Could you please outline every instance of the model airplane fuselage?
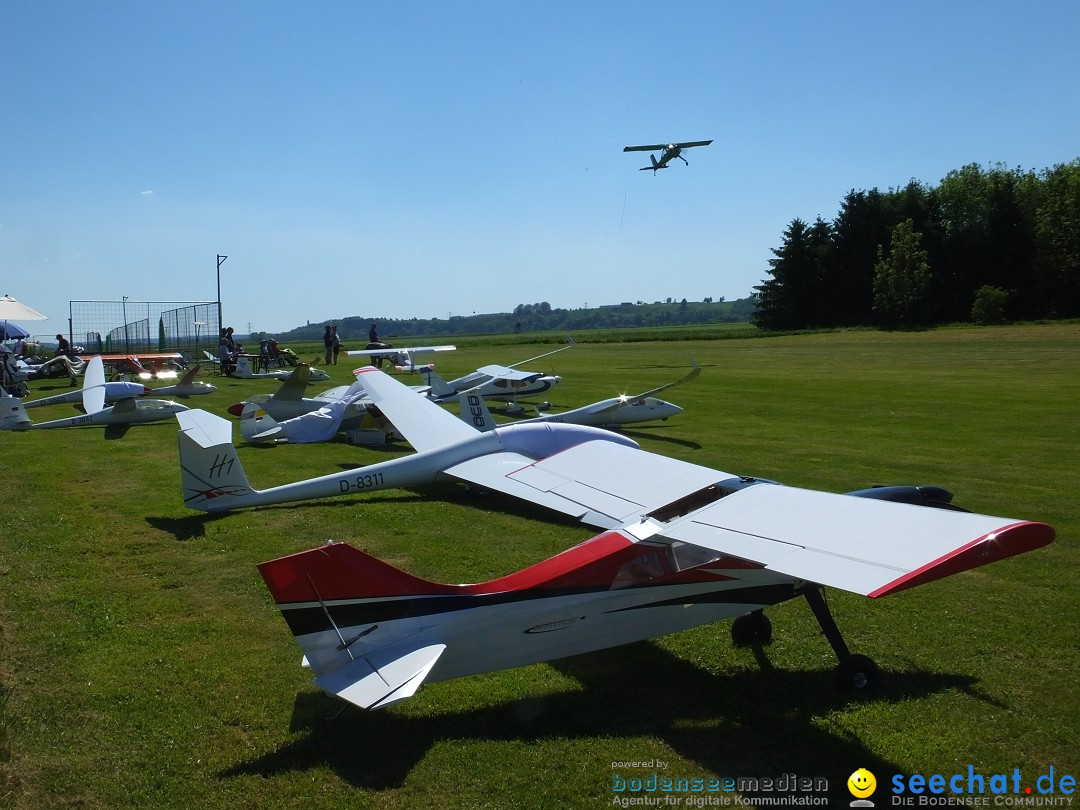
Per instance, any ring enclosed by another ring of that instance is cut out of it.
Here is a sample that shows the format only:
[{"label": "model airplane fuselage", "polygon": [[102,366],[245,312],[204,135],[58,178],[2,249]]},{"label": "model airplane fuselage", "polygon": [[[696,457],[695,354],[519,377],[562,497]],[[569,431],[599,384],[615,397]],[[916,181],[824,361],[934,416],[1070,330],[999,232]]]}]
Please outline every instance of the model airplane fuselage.
[{"label": "model airplane fuselage", "polygon": [[[474,585],[447,585],[419,579],[345,544],[333,544],[263,563],[258,567],[322,689],[364,708],[381,708],[411,697],[423,683],[524,665],[616,646],[734,616],[733,637],[751,643],[768,640],[769,623],[760,610],[802,594],[807,600],[840,661],[838,684],[860,690],[876,683],[879,671],[870,659],[849,652],[812,575],[816,566],[830,584],[878,597],[1048,544],[1055,534],[1048,525],[932,508],[942,490],[905,487],[838,495],[797,490],[753,479],[732,479],[722,485],[726,493],[696,510],[691,503],[659,509],[510,576]],[[851,526],[817,527],[814,521],[827,512],[850,524],[850,514],[860,514],[867,535],[892,535],[888,542],[903,541],[907,529],[934,526],[940,537],[911,537],[907,550],[882,554],[881,544],[859,536],[863,555],[839,552],[848,540],[826,539],[837,532],[850,539]],[[895,526],[870,528],[874,520],[895,521]],[[807,546],[790,545],[800,534]]]},{"label": "model airplane fuselage", "polygon": [[688,161],[680,154],[684,149],[696,147],[706,146],[712,143],[712,139],[708,140],[689,142],[635,146],[625,146],[623,152],[646,151],[653,152],[660,151],[661,155],[658,160],[654,155],[650,155],[651,165],[642,168],[639,170],[652,170],[655,176],[656,171],[666,168],[671,160],[678,158],[688,165]]},{"label": "model airplane fuselage", "polygon": [[641,542],[623,532],[609,531],[516,574],[476,585],[444,585],[414,577],[346,544],[334,544],[260,564],[259,569],[322,688],[364,708],[382,708],[410,697],[422,684],[577,655],[678,631],[788,600],[798,593],[793,579],[718,553],[695,554],[696,548]]},{"label": "model airplane fuselage", "polygon": [[[109,385],[116,385],[105,381],[103,362],[100,357],[94,356],[86,364],[83,387],[80,391],[82,406],[85,411],[82,415],[37,423],[31,422],[22,403],[16,398],[3,397],[0,407],[0,429],[23,430],[91,426],[124,426],[164,420],[187,410],[186,406],[166,400],[152,399],[140,399],[133,395],[120,399],[112,406],[105,406]],[[140,395],[146,387],[137,384]],[[121,387],[132,383],[120,383]]]},{"label": "model airplane fuselage", "polygon": [[583,442],[597,440],[637,447],[634,441],[596,428],[564,424],[534,424],[508,425],[482,433],[394,379],[371,367],[356,371],[373,404],[381,410],[417,450],[415,454],[341,473],[332,474],[257,491],[250,486],[231,439],[231,425],[228,421],[199,409],[178,414],[181,473],[185,504],[190,508],[211,512],[419,485],[434,482],[443,476],[479,484],[508,467],[518,467],[558,453]]}]

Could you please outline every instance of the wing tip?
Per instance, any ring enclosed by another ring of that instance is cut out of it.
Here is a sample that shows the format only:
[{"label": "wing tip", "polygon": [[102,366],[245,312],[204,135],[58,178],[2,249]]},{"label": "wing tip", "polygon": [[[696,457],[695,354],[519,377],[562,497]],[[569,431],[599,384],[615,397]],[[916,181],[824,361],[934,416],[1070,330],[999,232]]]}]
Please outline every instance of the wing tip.
[{"label": "wing tip", "polygon": [[909,572],[868,594],[872,598],[888,595],[993,562],[1033,550],[1050,544],[1055,539],[1055,530],[1046,523],[1027,521],[1019,521],[982,536],[914,570]]}]

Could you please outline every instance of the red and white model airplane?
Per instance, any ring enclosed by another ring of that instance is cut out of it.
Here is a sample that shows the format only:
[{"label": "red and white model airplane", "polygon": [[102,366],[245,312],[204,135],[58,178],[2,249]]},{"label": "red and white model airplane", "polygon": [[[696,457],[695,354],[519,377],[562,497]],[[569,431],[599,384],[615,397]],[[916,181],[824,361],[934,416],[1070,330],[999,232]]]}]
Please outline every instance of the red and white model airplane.
[{"label": "red and white model airplane", "polygon": [[[872,659],[850,653],[821,595],[825,585],[877,598],[1043,546],[1054,540],[1054,529],[1042,523],[969,513],[951,506],[951,493],[936,487],[883,487],[842,494],[825,493],[727,473],[646,452],[624,442],[585,441],[534,461],[501,453],[475,457],[451,467],[451,474],[559,511],[606,530],[591,539],[515,574],[473,585],[440,584],[415,577],[346,544],[332,544],[260,564],[259,569],[322,689],[364,708],[382,708],[410,697],[424,683],[524,665],[616,646],[734,616],[733,637],[742,642],[767,641],[772,628],[762,609],[798,596],[805,596],[840,662],[837,675],[840,685],[860,689],[876,685],[880,675]],[[393,394],[382,396],[378,406],[400,427]]]}]

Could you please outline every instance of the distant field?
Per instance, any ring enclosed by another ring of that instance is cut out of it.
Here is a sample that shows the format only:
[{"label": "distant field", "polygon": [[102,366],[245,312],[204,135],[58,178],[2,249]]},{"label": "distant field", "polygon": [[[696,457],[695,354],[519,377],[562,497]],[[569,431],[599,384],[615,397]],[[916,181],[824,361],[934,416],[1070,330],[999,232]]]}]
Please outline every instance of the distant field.
[{"label": "distant field", "polygon": [[[564,376],[550,398],[556,410],[672,382],[696,359],[702,376],[665,396],[687,410],[674,420],[628,431],[646,449],[722,470],[837,492],[883,483],[934,483],[952,489],[959,504],[976,511],[1047,521],[1059,535],[1048,548],[877,601],[831,591],[828,600],[852,650],[875,657],[886,681],[873,699],[853,699],[832,689],[833,654],[803,601],[771,608],[774,642],[758,651],[732,648],[726,622],[595,655],[431,685],[401,706],[373,714],[346,707],[316,690],[254,564],[333,539],[352,543],[419,575],[452,582],[476,581],[511,572],[591,536],[588,529],[505,499],[469,496],[455,485],[346,497],[210,517],[184,509],[180,500],[175,423],[141,426],[110,442],[94,428],[0,435],[6,494],[0,556],[0,807],[311,808],[610,807],[613,774],[646,778],[655,768],[613,768],[613,763],[661,761],[672,778],[826,776],[831,806],[848,806],[847,775],[862,766],[878,775],[877,808],[887,807],[892,774],[1021,773],[1027,782],[1047,773],[1079,775],[1077,572],[1080,561],[1080,324],[887,333],[859,331],[741,340],[694,339],[683,333],[619,343],[577,334],[578,346],[534,365]],[[365,449],[335,444],[239,448],[254,486],[264,487],[404,454],[409,448]],[[452,377],[489,362],[512,363],[555,347],[546,340],[509,345],[508,337],[458,339],[459,351],[438,356],[439,370]],[[188,403],[216,412],[273,384],[207,377],[221,390]],[[329,369],[335,385],[351,381],[352,361]],[[73,413],[60,406],[30,413],[38,421]],[[32,397],[55,393],[67,385],[34,383]]]}]

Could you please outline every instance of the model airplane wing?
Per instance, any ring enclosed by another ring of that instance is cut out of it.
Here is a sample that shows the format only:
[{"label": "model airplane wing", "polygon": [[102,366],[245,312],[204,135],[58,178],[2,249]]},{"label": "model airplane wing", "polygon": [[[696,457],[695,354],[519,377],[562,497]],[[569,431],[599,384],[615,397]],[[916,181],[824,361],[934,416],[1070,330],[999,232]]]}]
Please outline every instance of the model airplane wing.
[{"label": "model airplane wing", "polygon": [[[485,485],[548,506],[557,500],[568,515],[577,504],[584,522],[599,526],[623,525],[639,539],[689,543],[753,562],[795,578],[877,597],[1045,545],[1053,540],[1053,530],[1045,524],[803,489],[750,480],[623,446],[602,442],[589,442],[508,473],[504,490],[491,480]],[[458,467],[445,472],[458,475]]]},{"label": "model airplane wing", "polygon": [[647,514],[725,479],[735,478],[730,474],[608,442],[592,440],[537,462],[512,454],[499,454],[477,458],[446,468],[445,474],[567,514],[595,527],[611,528],[638,521]]},{"label": "model airplane wing", "polygon": [[623,149],[624,152],[643,151],[659,151],[667,148],[668,144],[651,144],[653,145],[627,146]]},{"label": "model airplane wing", "polygon": [[732,554],[795,577],[873,597],[881,596],[1046,545],[1053,539],[1053,530],[1046,524],[774,485],[758,485],[739,490],[659,530],[658,535]]},{"label": "model airplane wing", "polygon": [[394,348],[349,350],[344,353],[348,356],[385,356],[419,354],[423,353],[449,351],[456,350],[456,345],[440,345],[436,346]]},{"label": "model airplane wing", "polygon": [[629,396],[625,398],[626,402],[638,401],[657,394],[673,387],[692,380],[696,378],[702,370],[695,360],[691,359],[692,369],[683,377],[676,381],[659,386],[637,395],[633,396]]},{"label": "model airplane wing", "polygon": [[395,427],[398,432],[420,452],[436,449],[477,436],[477,431],[455,416],[396,380],[371,367],[364,367],[354,372],[375,406],[379,408]]},{"label": "model airplane wing", "polygon": [[544,372],[532,372],[520,371],[511,367],[494,364],[477,368],[477,371],[493,379],[502,380],[506,380],[512,382],[530,382],[544,375]]},{"label": "model airplane wing", "polygon": [[687,148],[698,147],[710,145],[713,141],[712,139],[707,140],[688,142],[684,142],[673,144],[677,147],[683,149]]}]

